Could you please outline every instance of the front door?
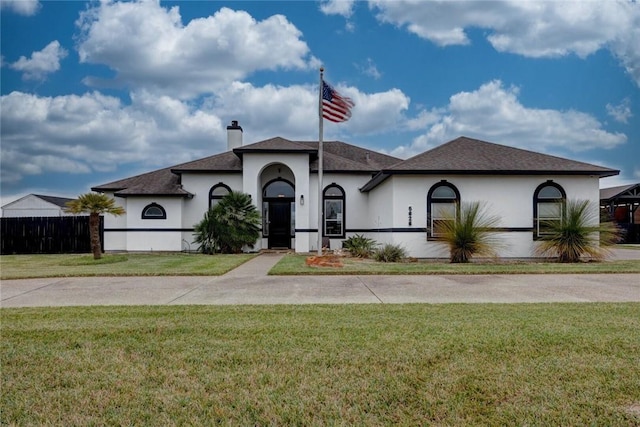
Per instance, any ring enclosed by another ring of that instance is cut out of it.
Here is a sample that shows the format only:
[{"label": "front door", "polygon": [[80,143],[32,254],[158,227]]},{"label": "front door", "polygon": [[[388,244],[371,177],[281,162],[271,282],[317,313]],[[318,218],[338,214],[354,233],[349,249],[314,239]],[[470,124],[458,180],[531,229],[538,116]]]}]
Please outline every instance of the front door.
[{"label": "front door", "polygon": [[291,247],[291,201],[270,201],[269,204],[269,248],[273,249],[277,249],[281,248],[288,249]]}]

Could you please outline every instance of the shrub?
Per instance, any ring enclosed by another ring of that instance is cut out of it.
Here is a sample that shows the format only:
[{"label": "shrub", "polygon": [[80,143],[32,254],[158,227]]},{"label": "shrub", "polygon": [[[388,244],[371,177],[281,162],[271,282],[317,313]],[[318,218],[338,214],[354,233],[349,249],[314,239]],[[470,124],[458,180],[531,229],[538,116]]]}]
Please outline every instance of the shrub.
[{"label": "shrub", "polygon": [[259,237],[260,217],[256,207],[252,203],[250,195],[239,192],[231,192],[225,196],[211,209],[205,215],[203,220],[195,226],[195,242],[200,244],[199,249],[204,253],[213,254],[218,250],[223,253],[239,253],[244,245],[252,246]]},{"label": "shrub", "polygon": [[406,250],[399,245],[389,244],[385,244],[383,247],[379,248],[374,251],[374,259],[379,262],[399,262],[403,260],[406,256]]},{"label": "shrub", "polygon": [[343,241],[343,249],[349,250],[350,254],[355,257],[364,258],[368,258],[373,252],[378,243],[375,240],[365,237],[362,235],[356,234]]},{"label": "shrub", "polygon": [[549,229],[549,235],[543,237],[536,248],[536,253],[540,255],[552,255],[557,256],[560,262],[578,262],[583,255],[587,255],[595,259],[602,259],[609,253],[608,248],[619,241],[622,231],[612,222],[600,222],[598,209],[591,206],[589,200],[569,200],[563,210],[561,221],[549,221],[544,224]]},{"label": "shrub", "polygon": [[481,203],[477,202],[464,203],[460,206],[459,213],[459,218],[453,217],[446,221],[442,221],[437,229],[442,241],[446,243],[449,247],[450,257],[450,262],[455,263],[466,263],[475,255],[495,256],[498,243],[492,235],[492,228],[500,221],[499,217],[488,215],[485,208]]}]

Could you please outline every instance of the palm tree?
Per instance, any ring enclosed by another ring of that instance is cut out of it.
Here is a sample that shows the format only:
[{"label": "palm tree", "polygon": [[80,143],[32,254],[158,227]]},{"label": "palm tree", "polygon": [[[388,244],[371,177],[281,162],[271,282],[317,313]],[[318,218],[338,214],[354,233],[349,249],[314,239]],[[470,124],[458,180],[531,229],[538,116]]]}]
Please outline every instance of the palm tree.
[{"label": "palm tree", "polygon": [[257,209],[253,204],[250,195],[240,192],[231,192],[226,195],[211,209],[205,215],[202,221],[195,226],[195,241],[200,244],[200,250],[205,253],[213,253],[218,249],[224,253],[237,253],[241,251],[243,245],[253,245],[259,237],[260,223],[260,215]]},{"label": "palm tree", "polygon": [[116,216],[122,215],[126,212],[122,207],[116,206],[113,199],[104,194],[96,193],[87,193],[79,196],[77,199],[67,202],[65,212],[76,214],[89,213],[89,221],[91,245],[94,259],[96,260],[101,258],[101,245],[99,233],[100,214],[110,214]]},{"label": "palm tree", "polygon": [[467,263],[474,255],[487,256],[496,256],[496,248],[500,245],[492,233],[493,229],[500,221],[499,217],[489,215],[483,205],[479,201],[460,204],[459,210],[459,218],[452,217],[438,222],[435,228],[435,234],[448,245],[450,254],[450,263]]},{"label": "palm tree", "polygon": [[597,260],[603,259],[609,252],[609,247],[618,242],[621,236],[621,230],[612,222],[600,222],[599,210],[591,206],[591,202],[587,200],[569,200],[563,210],[560,221],[549,221],[544,223],[549,235],[544,235],[536,248],[536,254],[543,256],[555,255],[560,262],[579,262],[582,256],[586,255]]}]

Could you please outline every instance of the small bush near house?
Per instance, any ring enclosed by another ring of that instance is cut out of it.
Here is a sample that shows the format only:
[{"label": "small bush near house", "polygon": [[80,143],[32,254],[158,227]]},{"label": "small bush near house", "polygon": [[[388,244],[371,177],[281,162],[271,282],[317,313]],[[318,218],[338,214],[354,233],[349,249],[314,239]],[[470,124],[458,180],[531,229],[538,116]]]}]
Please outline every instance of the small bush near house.
[{"label": "small bush near house", "polygon": [[362,235],[357,234],[350,237],[343,242],[343,249],[348,250],[351,255],[355,257],[362,258],[368,258],[373,252],[378,244],[375,240],[365,237]]},{"label": "small bush near house", "polygon": [[383,247],[379,248],[374,251],[374,259],[379,262],[399,262],[403,260],[406,256],[406,250],[399,245],[389,244],[385,244]]},{"label": "small bush near house", "polygon": [[239,192],[231,192],[225,196],[212,208],[206,213],[202,221],[194,227],[195,242],[199,244],[199,250],[204,253],[212,254],[218,251],[224,253],[240,253],[244,244],[252,247],[259,236],[260,215],[248,194]]}]

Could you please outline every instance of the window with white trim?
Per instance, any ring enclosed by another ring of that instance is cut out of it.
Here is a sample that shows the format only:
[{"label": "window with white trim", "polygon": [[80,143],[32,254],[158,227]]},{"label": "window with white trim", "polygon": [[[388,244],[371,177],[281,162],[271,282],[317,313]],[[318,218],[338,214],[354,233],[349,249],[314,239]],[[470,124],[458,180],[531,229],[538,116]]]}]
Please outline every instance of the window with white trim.
[{"label": "window with white trim", "polygon": [[447,222],[457,220],[459,213],[460,196],[456,187],[446,181],[441,181],[430,188],[427,197],[427,238],[439,239],[442,235],[438,230]]},{"label": "window with white trim", "polygon": [[551,230],[554,224],[561,222],[562,220],[566,199],[566,194],[563,188],[559,185],[551,181],[547,181],[536,188],[534,195],[533,209],[534,211],[534,239],[541,238],[547,235],[551,234]]},{"label": "window with white trim", "polygon": [[326,187],[323,192],[323,211],[324,219],[323,236],[340,238],[345,236],[345,193],[342,187],[334,183]]}]

